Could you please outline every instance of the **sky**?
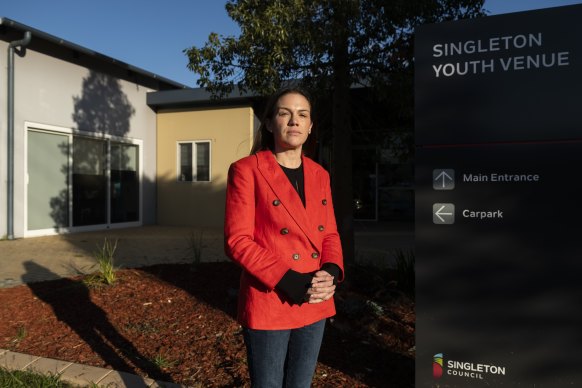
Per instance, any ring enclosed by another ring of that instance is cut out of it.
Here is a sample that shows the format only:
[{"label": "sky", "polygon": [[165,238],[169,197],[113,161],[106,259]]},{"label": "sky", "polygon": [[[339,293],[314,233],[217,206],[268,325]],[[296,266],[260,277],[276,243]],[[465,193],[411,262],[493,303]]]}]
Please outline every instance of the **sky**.
[{"label": "sky", "polygon": [[[202,47],[212,31],[224,36],[237,35],[240,31],[237,24],[229,18],[224,7],[226,1],[214,0],[167,0],[163,1],[145,0],[25,0],[5,0],[0,7],[0,17],[5,17],[52,35],[180,83],[190,87],[196,87],[197,75],[187,69],[188,60],[183,50],[193,46]],[[485,8],[491,15],[574,4],[581,4],[582,0],[485,0]]]}]

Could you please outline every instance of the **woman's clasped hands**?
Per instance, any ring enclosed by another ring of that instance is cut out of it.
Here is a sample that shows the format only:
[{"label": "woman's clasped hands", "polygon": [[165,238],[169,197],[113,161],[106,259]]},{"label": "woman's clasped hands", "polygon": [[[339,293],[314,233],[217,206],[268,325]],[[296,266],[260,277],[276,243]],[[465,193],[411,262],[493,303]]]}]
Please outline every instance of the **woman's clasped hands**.
[{"label": "woman's clasped hands", "polygon": [[334,278],[328,272],[323,270],[318,270],[314,275],[311,283],[311,287],[307,291],[306,299],[308,303],[313,304],[320,303],[329,300],[334,295],[336,287],[334,284]]}]

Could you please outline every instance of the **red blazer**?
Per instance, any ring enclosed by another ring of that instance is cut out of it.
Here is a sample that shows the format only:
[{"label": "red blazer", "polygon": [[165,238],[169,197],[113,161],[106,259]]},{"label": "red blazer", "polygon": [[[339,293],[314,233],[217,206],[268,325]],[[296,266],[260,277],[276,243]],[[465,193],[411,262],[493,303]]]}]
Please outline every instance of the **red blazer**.
[{"label": "red blazer", "polygon": [[320,165],[303,156],[306,207],[304,207],[298,194],[270,151],[263,151],[234,162],[229,168],[226,199],[225,228],[225,250],[227,255],[244,269],[241,278],[238,306],[238,321],[247,328],[271,330],[299,328],[336,314],[333,299],[316,304],[289,305],[275,287],[289,269],[304,273],[320,270],[323,263],[333,263],[339,266],[343,277],[343,256],[334,214],[328,173]]}]

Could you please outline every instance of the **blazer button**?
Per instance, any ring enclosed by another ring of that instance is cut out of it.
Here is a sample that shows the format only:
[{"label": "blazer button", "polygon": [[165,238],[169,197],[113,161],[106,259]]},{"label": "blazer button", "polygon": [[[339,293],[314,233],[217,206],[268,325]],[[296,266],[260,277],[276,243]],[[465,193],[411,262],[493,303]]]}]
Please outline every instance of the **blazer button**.
[{"label": "blazer button", "polygon": [[300,259],[300,255],[296,253],[292,255],[293,260],[298,260]]},{"label": "blazer button", "polygon": [[283,235],[287,235],[289,232],[288,228],[282,228],[280,231],[281,234]]},{"label": "blazer button", "polygon": [[275,206],[278,206],[282,203],[277,199],[275,200],[271,203]]},{"label": "blazer button", "polygon": [[327,200],[325,199],[323,199],[322,202],[323,205],[327,205]]},{"label": "blazer button", "polygon": [[317,259],[319,256],[320,255],[316,252],[313,252],[311,255],[312,258]]},{"label": "blazer button", "polygon": [[319,231],[324,231],[324,229],[325,229],[323,225],[319,225],[318,228]]}]

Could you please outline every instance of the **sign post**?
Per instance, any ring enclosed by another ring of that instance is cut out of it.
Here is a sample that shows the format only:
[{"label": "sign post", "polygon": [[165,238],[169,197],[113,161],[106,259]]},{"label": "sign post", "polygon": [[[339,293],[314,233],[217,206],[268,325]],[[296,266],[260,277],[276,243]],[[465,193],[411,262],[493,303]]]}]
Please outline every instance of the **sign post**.
[{"label": "sign post", "polygon": [[417,350],[416,387],[543,386],[557,387],[582,385],[582,45],[582,5],[563,7],[424,26],[417,30],[415,52],[416,143],[417,147],[416,194]]}]

